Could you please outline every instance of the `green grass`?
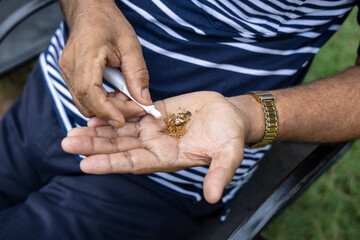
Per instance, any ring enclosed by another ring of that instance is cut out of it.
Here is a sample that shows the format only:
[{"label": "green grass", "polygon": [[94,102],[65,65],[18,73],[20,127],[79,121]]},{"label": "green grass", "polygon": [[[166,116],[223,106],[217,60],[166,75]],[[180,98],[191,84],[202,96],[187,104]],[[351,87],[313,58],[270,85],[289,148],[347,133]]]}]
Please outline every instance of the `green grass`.
[{"label": "green grass", "polygon": [[[289,240],[296,239],[319,240],[360,239],[360,140],[357,140],[347,153],[328,171],[319,178],[306,192],[281,214],[271,221],[269,225],[262,231],[261,235],[269,240]],[[356,56],[356,52],[360,38],[360,30],[356,21],[357,8],[349,16],[344,24],[340,29],[321,50],[315,58],[311,67],[304,81],[308,82],[333,75],[341,71],[354,64]]]},{"label": "green grass", "polygon": [[15,69],[15,70],[8,73],[2,76],[0,76],[0,98],[5,98],[14,99],[20,96],[22,92],[24,86],[27,80],[28,75],[31,70],[34,66],[36,62],[36,60],[32,60],[26,64]]},{"label": "green grass", "polygon": [[324,46],[315,57],[307,75],[306,76],[304,82],[307,82],[334,75],[339,72],[354,64],[356,58],[357,52],[357,48],[359,43],[360,37],[360,30],[356,20],[357,9],[354,9],[341,27],[334,35]]},{"label": "green grass", "polygon": [[36,61],[34,60],[4,75],[0,76],[0,119],[1,119],[6,110],[10,107],[14,100],[20,96],[23,90],[23,88],[27,80],[27,76],[34,65]]}]

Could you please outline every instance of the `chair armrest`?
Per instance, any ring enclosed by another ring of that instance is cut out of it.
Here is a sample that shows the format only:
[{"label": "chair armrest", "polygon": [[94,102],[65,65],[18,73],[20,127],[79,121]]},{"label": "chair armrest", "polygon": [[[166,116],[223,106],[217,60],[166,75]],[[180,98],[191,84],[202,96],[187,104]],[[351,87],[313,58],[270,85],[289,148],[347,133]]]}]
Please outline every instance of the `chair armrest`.
[{"label": "chair armrest", "polygon": [[283,143],[273,144],[272,148],[263,159],[253,177],[243,186],[233,204],[230,212],[225,223],[220,224],[219,218],[214,218],[203,224],[203,228],[190,239],[205,239],[209,240],[224,239],[241,239],[243,240],[252,239],[261,231],[272,218],[293,201],[306,189],[327,169],[342,156],[345,151],[350,147],[352,142],[343,142],[345,143],[325,144]]}]

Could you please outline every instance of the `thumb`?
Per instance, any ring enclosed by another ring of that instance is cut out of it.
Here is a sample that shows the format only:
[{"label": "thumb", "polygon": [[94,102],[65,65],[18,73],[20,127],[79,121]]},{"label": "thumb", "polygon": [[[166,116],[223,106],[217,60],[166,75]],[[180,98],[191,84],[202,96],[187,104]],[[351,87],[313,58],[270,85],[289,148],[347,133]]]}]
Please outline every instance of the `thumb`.
[{"label": "thumb", "polygon": [[151,105],[152,102],[149,90],[149,76],[145,61],[142,52],[140,44],[135,34],[135,37],[131,39],[133,41],[122,42],[120,51],[121,53],[121,69],[124,75],[127,86],[131,95],[135,100],[144,105]]},{"label": "thumb", "polygon": [[223,145],[221,149],[214,154],[209,170],[204,180],[204,196],[207,202],[212,203],[212,204],[217,202],[221,199],[223,192],[224,188],[230,183],[234,175],[236,170],[240,165],[243,159],[244,145],[242,141],[238,140],[234,140],[234,141],[226,143],[226,145]]}]

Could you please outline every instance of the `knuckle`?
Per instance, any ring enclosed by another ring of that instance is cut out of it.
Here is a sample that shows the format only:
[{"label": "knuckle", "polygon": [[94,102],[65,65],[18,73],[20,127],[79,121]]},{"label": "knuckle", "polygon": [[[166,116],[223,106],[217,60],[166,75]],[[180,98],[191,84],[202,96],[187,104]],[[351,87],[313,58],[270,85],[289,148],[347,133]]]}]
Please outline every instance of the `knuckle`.
[{"label": "knuckle", "polygon": [[61,69],[65,68],[66,64],[65,66],[64,53],[62,53],[59,58],[58,63],[58,64],[60,68]]},{"label": "knuckle", "polygon": [[94,115],[90,109],[89,109],[85,106],[81,104],[81,103],[74,92],[73,92],[72,88],[69,88],[69,90],[71,94],[73,102],[82,115],[89,118],[94,116]]},{"label": "knuckle", "polygon": [[91,49],[91,47],[88,47],[92,45],[90,41],[88,44],[84,44],[83,42],[79,41],[78,41],[73,44],[74,45],[74,49],[77,55],[81,55],[82,56],[87,54]]},{"label": "knuckle", "polygon": [[93,137],[90,137],[89,140],[90,150],[91,148],[90,152],[91,154],[95,154],[97,149],[96,142],[95,142]]},{"label": "knuckle", "polygon": [[90,118],[96,116],[89,110],[80,110],[79,108],[79,110],[84,117]]},{"label": "knuckle", "polygon": [[59,57],[58,62],[60,68],[66,68],[71,59],[73,55],[72,52],[73,52],[72,49],[73,49],[72,44],[68,43],[67,43],[64,48],[62,52]]},{"label": "knuckle", "polygon": [[111,173],[113,173],[115,171],[116,167],[116,160],[112,157],[110,156],[112,155],[106,155],[106,157],[109,163],[109,168],[110,168],[108,172]]},{"label": "knuckle", "polygon": [[133,28],[124,26],[125,27],[115,33],[117,33],[118,38],[117,36],[116,41],[117,39],[116,43],[117,45],[122,46],[125,42],[125,46],[126,45],[133,48],[133,47],[137,47],[141,48],[141,46],[138,39],[136,34]]},{"label": "knuckle", "polygon": [[148,85],[149,79],[149,73],[146,67],[146,66],[139,68],[131,72],[128,72],[127,75],[128,79],[129,78],[131,82],[137,82],[141,83],[145,85]]},{"label": "knuckle", "polygon": [[62,72],[67,73],[68,71],[68,66],[69,66],[67,58],[65,55],[66,53],[63,52],[60,56],[58,62],[58,64]]},{"label": "knuckle", "polygon": [[140,81],[146,83],[149,81],[149,73],[146,67],[142,67],[144,68],[141,68],[134,72],[134,77]]},{"label": "knuckle", "polygon": [[75,104],[78,109],[83,116],[89,118],[94,117],[94,115],[92,111],[84,107],[79,103],[77,103]]},{"label": "knuckle", "polygon": [[85,98],[87,96],[88,92],[88,86],[84,84],[76,84],[76,85],[74,90],[75,94],[79,100],[81,100]]},{"label": "knuckle", "polygon": [[136,174],[140,173],[139,172],[139,169],[136,168],[131,152],[127,151],[125,152],[123,152],[123,156],[126,161],[127,161],[129,168],[129,172]]},{"label": "knuckle", "polygon": [[110,138],[109,140],[114,149],[118,152],[120,152],[120,150],[119,145],[120,147],[119,142],[120,141],[116,138]]}]

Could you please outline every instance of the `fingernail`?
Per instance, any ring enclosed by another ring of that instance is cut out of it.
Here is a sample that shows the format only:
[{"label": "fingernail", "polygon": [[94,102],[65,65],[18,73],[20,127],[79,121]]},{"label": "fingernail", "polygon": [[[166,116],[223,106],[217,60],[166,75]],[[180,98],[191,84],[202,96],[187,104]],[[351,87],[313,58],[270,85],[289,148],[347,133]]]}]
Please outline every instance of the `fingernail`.
[{"label": "fingernail", "polygon": [[112,127],[119,128],[120,127],[120,123],[118,121],[114,120],[109,120],[108,122]]},{"label": "fingernail", "polygon": [[148,88],[144,88],[142,91],[142,97],[143,99],[151,101],[150,93]]}]

